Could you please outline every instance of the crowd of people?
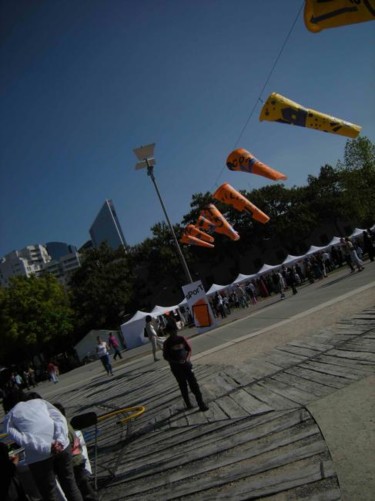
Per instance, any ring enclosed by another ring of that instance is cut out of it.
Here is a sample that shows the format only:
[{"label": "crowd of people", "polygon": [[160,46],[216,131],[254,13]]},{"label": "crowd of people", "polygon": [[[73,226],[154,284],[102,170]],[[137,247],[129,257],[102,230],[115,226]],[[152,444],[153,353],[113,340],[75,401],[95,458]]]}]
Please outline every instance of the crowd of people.
[{"label": "crowd of people", "polygon": [[283,264],[278,268],[247,281],[229,286],[215,293],[210,299],[211,307],[216,318],[224,318],[236,309],[247,308],[252,304],[256,304],[259,298],[264,298],[274,295],[279,295],[281,299],[285,299],[285,292],[290,289],[293,295],[298,293],[298,286],[308,283],[313,283],[326,277],[335,270],[347,266],[351,273],[364,270],[364,260],[365,256],[372,262],[375,258],[375,235],[369,230],[365,230],[361,238],[351,239],[350,237],[342,238],[339,244],[325,250],[314,253],[288,266]]}]

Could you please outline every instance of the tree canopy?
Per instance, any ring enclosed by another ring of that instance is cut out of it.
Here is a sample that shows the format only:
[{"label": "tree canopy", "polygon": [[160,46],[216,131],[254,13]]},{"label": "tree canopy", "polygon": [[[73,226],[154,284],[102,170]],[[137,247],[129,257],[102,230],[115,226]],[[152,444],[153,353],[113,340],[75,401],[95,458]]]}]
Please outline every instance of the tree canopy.
[{"label": "tree canopy", "polygon": [[0,345],[0,356],[3,361],[10,359],[14,361],[29,359],[42,352],[49,354],[60,350],[66,343],[73,331],[73,311],[70,305],[68,296],[65,290],[52,275],[45,275],[38,278],[34,276],[28,277],[12,277],[9,287],[0,289],[0,332],[2,341]]}]

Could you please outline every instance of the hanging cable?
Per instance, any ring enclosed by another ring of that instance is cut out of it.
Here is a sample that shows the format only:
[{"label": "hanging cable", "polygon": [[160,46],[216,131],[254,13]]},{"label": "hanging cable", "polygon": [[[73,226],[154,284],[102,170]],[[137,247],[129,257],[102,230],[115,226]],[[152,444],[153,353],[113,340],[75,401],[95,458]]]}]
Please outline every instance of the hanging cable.
[{"label": "hanging cable", "polygon": [[[305,2],[302,2],[297,14],[288,33],[272,66],[269,72],[265,82],[253,107],[250,112],[246,121],[235,143],[233,149],[235,149],[240,141],[254,113],[257,107],[259,102],[263,102],[262,99],[262,95],[267,85],[270,80],[272,75],[283,52],[299,18]],[[214,185],[216,187],[221,176],[226,167],[224,166],[221,171]]]}]

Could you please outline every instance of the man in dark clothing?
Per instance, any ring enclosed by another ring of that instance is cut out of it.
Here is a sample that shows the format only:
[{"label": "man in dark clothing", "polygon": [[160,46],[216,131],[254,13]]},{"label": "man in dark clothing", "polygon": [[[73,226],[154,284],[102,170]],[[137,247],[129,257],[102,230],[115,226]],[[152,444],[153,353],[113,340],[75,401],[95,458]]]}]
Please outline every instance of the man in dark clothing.
[{"label": "man in dark clothing", "polygon": [[164,343],[163,348],[163,358],[169,362],[172,374],[174,375],[179,385],[181,393],[187,408],[189,409],[194,408],[189,399],[188,385],[195,396],[198,406],[201,411],[208,411],[208,406],[204,403],[200,389],[193,370],[190,358],[192,350],[185,338],[182,336],[177,334],[177,325],[170,322],[166,327],[166,332],[169,336]]}]

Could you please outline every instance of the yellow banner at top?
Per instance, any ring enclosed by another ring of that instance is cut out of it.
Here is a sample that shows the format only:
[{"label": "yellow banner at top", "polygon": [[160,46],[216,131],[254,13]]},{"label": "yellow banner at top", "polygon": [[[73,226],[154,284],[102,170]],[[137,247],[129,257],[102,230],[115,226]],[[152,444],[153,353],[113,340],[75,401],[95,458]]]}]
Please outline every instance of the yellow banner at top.
[{"label": "yellow banner at top", "polygon": [[338,27],[346,25],[369,21],[375,19],[375,0],[305,0],[304,20],[306,28],[310,31],[316,33],[324,29]]}]

